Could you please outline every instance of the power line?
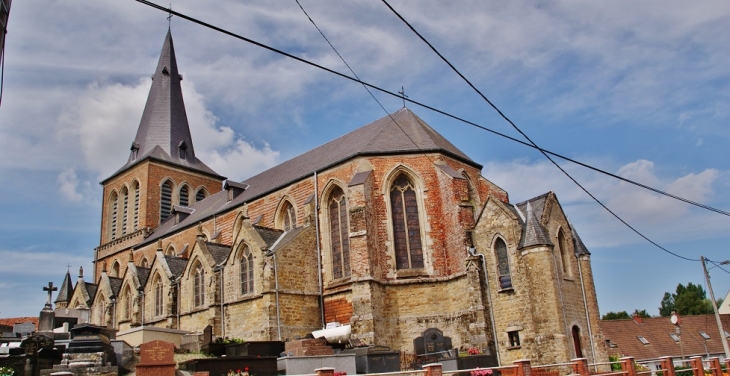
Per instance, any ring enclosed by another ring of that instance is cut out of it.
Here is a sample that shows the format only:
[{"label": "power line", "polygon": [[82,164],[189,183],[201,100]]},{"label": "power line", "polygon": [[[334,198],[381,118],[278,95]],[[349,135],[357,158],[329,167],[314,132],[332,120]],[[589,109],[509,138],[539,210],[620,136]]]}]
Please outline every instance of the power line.
[{"label": "power line", "polygon": [[[361,84],[367,87],[406,101],[429,110],[489,132],[496,135],[535,149],[546,155],[551,155],[580,165],[601,173],[675,199],[729,216],[730,213],[694,202],[644,185],[577,161],[526,142],[496,131],[433,107],[363,81],[357,78],[351,77],[339,72],[264,44],[178,12],[161,6],[146,0],[135,0],[138,2],[189,21],[260,47],[338,76]],[[555,165],[597,202],[633,231],[652,244],[670,254],[689,261],[699,261],[695,259],[690,259],[674,253],[664,248],[643,235],[617,216],[602,204],[558,165],[548,157]]]},{"label": "power line", "polygon": [[596,197],[590,192],[565,170],[533,141],[528,136],[479,90],[445,57],[402,16],[385,0],[381,1],[426,44],[460,77],[486,102],[506,121],[532,145],[537,149],[568,178],[604,209],[636,234],[660,249],[676,257],[690,261],[697,261],[699,260],[690,259],[670,251],[652,240],[639,231],[606,206],[603,202]]}]

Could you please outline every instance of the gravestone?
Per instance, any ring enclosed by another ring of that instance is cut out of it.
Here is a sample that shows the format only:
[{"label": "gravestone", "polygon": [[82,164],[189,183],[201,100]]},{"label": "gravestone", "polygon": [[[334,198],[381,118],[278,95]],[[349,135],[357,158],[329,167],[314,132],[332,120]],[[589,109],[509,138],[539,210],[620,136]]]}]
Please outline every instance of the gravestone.
[{"label": "gravestone", "polygon": [[49,282],[47,287],[43,287],[43,291],[46,291],[48,294],[47,301],[44,307],[41,311],[39,317],[39,325],[38,332],[47,332],[52,333],[54,328],[55,313],[54,312],[51,301],[53,292],[58,290],[58,288],[53,286],[53,282]]},{"label": "gravestone", "polygon": [[444,337],[442,331],[436,328],[429,328],[424,331],[421,337],[414,339],[414,350],[417,355],[422,355],[443,354],[452,349],[451,337]]},{"label": "gravestone", "polygon": [[175,376],[175,370],[174,351],[175,347],[172,343],[157,340],[140,345],[140,361],[136,366],[136,376]]},{"label": "gravestone", "polygon": [[61,364],[53,366],[53,370],[43,370],[40,376],[47,376],[52,373],[61,372],[70,372],[77,376],[102,374],[108,376],[114,376],[118,374],[118,369],[116,366],[116,357],[113,348],[110,343],[110,337],[113,335],[111,330],[106,328],[89,324],[83,324],[70,330],[72,338],[63,354]]}]

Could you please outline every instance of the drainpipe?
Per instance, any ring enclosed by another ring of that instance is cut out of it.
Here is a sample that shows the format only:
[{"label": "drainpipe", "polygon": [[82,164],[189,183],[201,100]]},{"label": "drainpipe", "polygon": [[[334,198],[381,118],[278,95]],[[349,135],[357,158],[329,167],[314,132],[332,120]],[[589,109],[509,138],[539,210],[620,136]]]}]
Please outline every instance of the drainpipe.
[{"label": "drainpipe", "polygon": [[177,328],[175,328],[179,330],[181,329],[180,318],[180,309],[181,311],[180,302],[180,284],[182,277],[182,275],[181,275],[173,281],[176,287],[175,293],[176,297],[176,322]]},{"label": "drainpipe", "polygon": [[571,334],[568,330],[568,326],[567,319],[565,312],[565,307],[561,281],[559,265],[558,265],[555,252],[555,248],[554,247],[552,253],[556,275],[556,280],[560,302],[561,304],[561,309],[563,320],[563,324],[566,335],[568,339],[572,338]]},{"label": "drainpipe", "polygon": [[318,196],[318,187],[317,170],[314,173],[314,184],[315,218],[316,244],[317,255],[318,273],[319,302],[320,307],[321,325],[323,329],[325,326],[324,305],[323,296],[323,282],[322,277],[321,254],[320,234],[319,221],[319,210],[320,208]]},{"label": "drainpipe", "polygon": [[598,372],[597,365],[595,365],[596,359],[595,354],[594,341],[588,308],[587,303],[584,281],[582,273],[582,269],[580,261],[580,256],[576,254],[576,258],[578,263],[579,278],[581,279],[581,287],[583,300],[587,323],[588,332],[590,340],[591,352],[593,357],[594,367],[594,372]]},{"label": "drainpipe", "polygon": [[[276,252],[270,249],[265,252],[265,256],[269,257],[273,256],[273,263],[275,282],[275,294],[276,306],[277,326],[278,340],[281,341],[281,319],[280,312],[279,289],[278,278],[277,265]],[[280,240],[288,233],[284,232],[274,243],[270,248],[275,248]]]},{"label": "drainpipe", "polygon": [[470,256],[475,256],[480,257],[481,261],[487,295],[487,301],[489,305],[489,315],[492,328],[493,335],[493,339],[494,343],[498,366],[502,365],[501,364],[500,355],[498,347],[498,343],[496,331],[496,326],[493,313],[493,307],[491,297],[491,292],[490,290],[485,257],[483,254],[477,253],[475,247],[468,247],[467,250]]}]

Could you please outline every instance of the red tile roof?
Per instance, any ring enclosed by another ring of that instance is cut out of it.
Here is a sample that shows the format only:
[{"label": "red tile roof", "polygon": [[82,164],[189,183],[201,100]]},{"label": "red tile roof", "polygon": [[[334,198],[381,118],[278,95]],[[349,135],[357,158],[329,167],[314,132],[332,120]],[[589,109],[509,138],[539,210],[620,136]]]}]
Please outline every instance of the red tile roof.
[{"label": "red tile roof", "polygon": [[[664,356],[682,357],[697,356],[720,354],[724,352],[720,335],[714,315],[681,316],[681,346],[669,334],[676,334],[676,326],[670,322],[670,317],[643,318],[640,323],[632,319],[618,320],[601,320],[601,328],[605,337],[613,346],[608,347],[609,355],[633,356],[637,361],[655,359]],[[726,332],[730,331],[730,314],[721,315],[722,325]],[[705,340],[699,332],[705,332],[711,339]],[[649,344],[644,344],[639,340],[640,335],[647,340]]]},{"label": "red tile roof", "polygon": [[32,322],[37,330],[38,329],[39,319],[38,317],[16,317],[14,318],[0,318],[0,325],[3,325],[12,327],[16,324],[26,323],[28,322]]}]

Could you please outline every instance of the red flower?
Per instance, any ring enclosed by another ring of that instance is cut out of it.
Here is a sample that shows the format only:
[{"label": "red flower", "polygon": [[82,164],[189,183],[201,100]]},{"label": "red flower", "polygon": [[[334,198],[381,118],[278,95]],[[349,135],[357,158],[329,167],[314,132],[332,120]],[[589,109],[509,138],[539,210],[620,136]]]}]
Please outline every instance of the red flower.
[{"label": "red flower", "polygon": [[250,369],[247,367],[245,367],[244,370],[247,371]]}]

